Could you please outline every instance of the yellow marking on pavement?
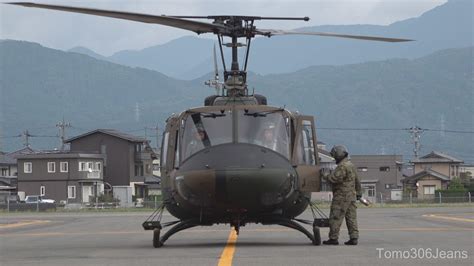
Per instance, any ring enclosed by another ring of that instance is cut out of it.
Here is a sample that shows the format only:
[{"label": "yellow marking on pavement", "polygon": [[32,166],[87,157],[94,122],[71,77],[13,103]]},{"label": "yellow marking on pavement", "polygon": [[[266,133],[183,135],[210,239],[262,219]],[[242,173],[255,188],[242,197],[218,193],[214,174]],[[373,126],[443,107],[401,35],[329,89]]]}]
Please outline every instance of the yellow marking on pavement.
[{"label": "yellow marking on pavement", "polygon": [[21,227],[30,225],[34,225],[48,223],[52,221],[46,220],[29,220],[27,221],[22,221],[14,223],[8,224],[0,224],[0,229],[7,229]]},{"label": "yellow marking on pavement", "polygon": [[236,242],[238,237],[235,230],[231,230],[231,231],[228,238],[227,243],[220,257],[218,264],[218,266],[228,266],[232,265],[233,255],[234,255]]},{"label": "yellow marking on pavement", "polygon": [[464,218],[448,216],[444,216],[431,214],[427,214],[425,215],[421,215],[424,217],[440,219],[451,220],[456,221],[469,222],[473,223],[474,221],[474,219]]}]

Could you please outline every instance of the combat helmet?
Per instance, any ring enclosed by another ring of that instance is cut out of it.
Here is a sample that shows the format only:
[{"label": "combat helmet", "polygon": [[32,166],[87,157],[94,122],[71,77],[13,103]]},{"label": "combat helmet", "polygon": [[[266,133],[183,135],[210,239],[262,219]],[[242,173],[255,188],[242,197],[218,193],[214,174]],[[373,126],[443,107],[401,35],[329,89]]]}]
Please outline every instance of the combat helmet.
[{"label": "combat helmet", "polygon": [[336,145],[331,149],[330,153],[332,157],[336,160],[336,163],[338,163],[348,156],[348,152],[346,147],[342,145]]}]

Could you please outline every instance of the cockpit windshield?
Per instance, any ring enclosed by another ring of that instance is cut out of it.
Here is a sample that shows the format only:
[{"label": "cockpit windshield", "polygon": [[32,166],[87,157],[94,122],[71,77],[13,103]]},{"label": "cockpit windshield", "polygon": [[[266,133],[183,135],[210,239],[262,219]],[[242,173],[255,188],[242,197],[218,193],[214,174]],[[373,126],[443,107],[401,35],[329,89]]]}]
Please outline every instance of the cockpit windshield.
[{"label": "cockpit windshield", "polygon": [[238,142],[255,144],[261,146],[271,149],[289,158],[289,118],[285,117],[281,110],[266,112],[258,112],[242,110],[237,112],[238,122]]},{"label": "cockpit windshield", "polygon": [[[182,123],[182,137],[179,142],[181,154],[181,158],[185,159],[199,151],[205,148],[221,144],[234,142],[255,144],[261,146],[271,149],[289,158],[289,118],[285,116],[283,110],[275,110],[263,112],[258,112],[246,110],[236,110],[234,116],[231,109],[224,111],[191,113],[183,118]],[[236,123],[233,123],[232,119],[237,119]],[[234,126],[237,126],[237,130],[234,130]]]},{"label": "cockpit windshield", "polygon": [[232,142],[232,117],[231,110],[227,112],[194,113],[193,113],[183,119],[184,127],[181,149],[185,159],[186,158],[199,151],[207,147],[214,146],[220,144]]}]

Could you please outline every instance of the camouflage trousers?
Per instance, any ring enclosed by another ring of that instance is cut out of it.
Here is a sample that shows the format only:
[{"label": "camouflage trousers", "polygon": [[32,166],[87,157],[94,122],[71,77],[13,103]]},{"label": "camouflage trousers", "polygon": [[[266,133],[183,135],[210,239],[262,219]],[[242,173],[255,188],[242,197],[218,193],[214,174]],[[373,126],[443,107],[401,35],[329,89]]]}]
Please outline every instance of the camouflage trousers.
[{"label": "camouflage trousers", "polygon": [[330,227],[329,236],[330,239],[338,239],[339,235],[340,228],[342,224],[344,217],[346,220],[346,224],[348,231],[349,235],[351,239],[359,237],[359,233],[357,223],[357,207],[355,201],[333,200],[331,205],[329,221],[329,229]]}]

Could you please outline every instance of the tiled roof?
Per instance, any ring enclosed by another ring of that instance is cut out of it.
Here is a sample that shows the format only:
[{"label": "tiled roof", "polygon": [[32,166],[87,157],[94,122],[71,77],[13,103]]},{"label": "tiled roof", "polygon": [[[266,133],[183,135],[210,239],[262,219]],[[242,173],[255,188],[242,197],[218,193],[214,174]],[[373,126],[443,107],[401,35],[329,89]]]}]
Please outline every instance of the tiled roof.
[{"label": "tiled roof", "polygon": [[136,136],[129,134],[113,129],[98,129],[83,134],[75,137],[70,138],[64,141],[67,143],[69,143],[77,139],[81,138],[97,133],[101,133],[105,134],[119,138],[132,142],[145,142],[146,140],[145,138]]},{"label": "tiled roof", "polygon": [[422,157],[413,159],[411,162],[416,163],[428,163],[441,162],[462,163],[463,161],[461,160],[441,152],[436,151],[432,151],[432,152]]},{"label": "tiled roof", "polygon": [[36,151],[32,149],[29,147],[22,148],[22,149],[8,153],[4,153],[0,154],[0,165],[16,165],[17,163],[17,158],[22,155],[35,153]]},{"label": "tiled roof", "polygon": [[406,182],[410,181],[414,182],[424,177],[429,175],[444,181],[449,181],[450,179],[449,177],[445,175],[435,171],[431,170],[428,169],[417,173],[404,179],[403,181]]}]

